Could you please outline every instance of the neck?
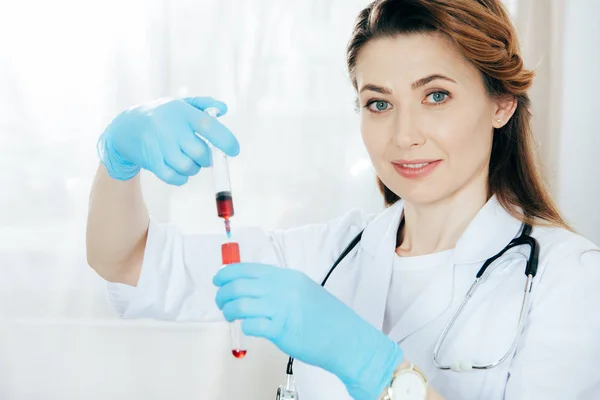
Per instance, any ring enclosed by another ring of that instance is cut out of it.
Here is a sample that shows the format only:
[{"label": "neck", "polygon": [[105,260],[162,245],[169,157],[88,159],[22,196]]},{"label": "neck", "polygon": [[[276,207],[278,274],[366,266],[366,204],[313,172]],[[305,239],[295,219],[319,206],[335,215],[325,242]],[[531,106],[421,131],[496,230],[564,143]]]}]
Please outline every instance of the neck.
[{"label": "neck", "polygon": [[453,249],[464,231],[475,216],[488,200],[487,189],[479,187],[466,187],[458,191],[453,195],[436,202],[427,204],[415,204],[405,201],[404,210],[404,217],[398,231],[398,245],[396,251],[399,256],[418,256]]}]

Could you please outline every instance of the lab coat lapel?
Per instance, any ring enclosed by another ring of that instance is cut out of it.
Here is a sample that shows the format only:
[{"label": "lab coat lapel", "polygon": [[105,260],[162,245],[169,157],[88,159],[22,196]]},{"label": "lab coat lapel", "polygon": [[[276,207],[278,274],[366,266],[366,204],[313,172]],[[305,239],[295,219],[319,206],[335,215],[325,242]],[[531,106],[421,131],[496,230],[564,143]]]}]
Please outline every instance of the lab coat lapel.
[{"label": "lab coat lapel", "polygon": [[457,242],[454,254],[456,264],[463,264],[482,263],[489,258],[501,251],[520,231],[522,223],[519,219],[515,218],[507,211],[503,207],[494,194],[488,201],[471,222],[466,229]]},{"label": "lab coat lapel", "polygon": [[388,336],[396,342],[400,342],[413,333],[417,331],[444,313],[451,304],[453,296],[453,284],[454,264],[451,260],[441,271],[439,275],[435,277],[428,287],[421,293],[393,327]]},{"label": "lab coat lapel", "polygon": [[391,277],[397,230],[403,208],[403,200],[398,202],[382,212],[366,227],[361,240],[361,248],[365,251],[353,305],[354,310],[362,317],[378,329],[382,328],[387,297]]},{"label": "lab coat lapel", "polygon": [[[462,265],[481,263],[498,252],[518,234],[521,222],[510,215],[501,205],[495,196],[492,196],[471,222],[457,243],[452,259],[425,291],[418,297],[392,329],[389,336],[394,340],[399,342],[442,315],[451,305],[454,294],[454,270]],[[354,310],[363,318],[379,329],[382,329],[395,252],[396,234],[403,211],[404,202],[401,200],[380,214],[365,228],[361,242],[361,248],[365,252],[353,306]]]},{"label": "lab coat lapel", "polygon": [[495,196],[492,196],[471,222],[458,240],[451,259],[441,272],[417,298],[391,330],[389,336],[393,341],[400,342],[410,335],[444,314],[452,305],[456,287],[464,288],[457,295],[462,299],[471,281],[465,282],[456,282],[455,269],[462,268],[466,265],[482,264],[486,259],[491,257],[503,248],[516,236],[522,223],[510,215],[501,205]]}]

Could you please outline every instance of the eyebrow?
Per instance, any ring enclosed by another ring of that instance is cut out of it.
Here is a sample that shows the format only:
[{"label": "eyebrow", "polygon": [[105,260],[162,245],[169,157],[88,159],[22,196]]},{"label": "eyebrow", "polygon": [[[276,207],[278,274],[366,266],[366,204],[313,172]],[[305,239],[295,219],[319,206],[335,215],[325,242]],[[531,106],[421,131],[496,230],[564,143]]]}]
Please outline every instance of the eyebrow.
[{"label": "eyebrow", "polygon": [[423,78],[416,81],[411,84],[411,88],[414,90],[423,86],[435,80],[445,80],[453,83],[457,83],[454,80],[446,76],[439,74],[434,74]]},{"label": "eyebrow", "polygon": [[[445,80],[453,83],[457,82],[446,76],[439,74],[433,74],[426,77],[420,79],[416,81],[411,84],[411,89],[414,90],[419,88],[435,80]],[[381,86],[373,84],[366,84],[360,89],[360,93],[367,90],[387,95],[391,95],[392,93],[391,89]]]},{"label": "eyebrow", "polygon": [[373,84],[366,84],[360,89],[360,93],[364,92],[365,91],[371,91],[376,92],[381,94],[390,95],[392,94],[392,91],[388,88],[381,86],[380,86]]}]

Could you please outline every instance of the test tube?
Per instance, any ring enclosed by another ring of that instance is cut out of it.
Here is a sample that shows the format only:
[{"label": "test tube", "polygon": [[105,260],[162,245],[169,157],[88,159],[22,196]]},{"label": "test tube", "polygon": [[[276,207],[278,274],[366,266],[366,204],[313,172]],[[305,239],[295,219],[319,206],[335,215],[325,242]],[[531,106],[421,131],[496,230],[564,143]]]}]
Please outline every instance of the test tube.
[{"label": "test tube", "polygon": [[[229,328],[232,350],[231,350],[234,357],[239,359],[244,358],[247,352],[243,338],[244,336],[241,327],[241,320],[235,320],[229,324]],[[222,244],[221,248],[223,265],[231,264],[240,262],[239,246],[237,242],[231,242],[231,241]]]},{"label": "test tube", "polygon": [[[232,195],[228,163],[228,157],[219,149],[211,145],[213,178],[217,211],[218,216],[224,219],[227,236],[231,237],[230,219],[234,214],[233,200]],[[219,109],[212,107],[204,110],[208,115],[214,118],[219,114]]]}]

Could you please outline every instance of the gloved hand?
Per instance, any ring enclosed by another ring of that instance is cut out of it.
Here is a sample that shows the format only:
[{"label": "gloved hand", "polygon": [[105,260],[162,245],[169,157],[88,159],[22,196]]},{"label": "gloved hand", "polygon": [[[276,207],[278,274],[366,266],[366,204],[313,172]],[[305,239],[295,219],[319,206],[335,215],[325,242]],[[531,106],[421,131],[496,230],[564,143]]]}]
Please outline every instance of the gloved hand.
[{"label": "gloved hand", "polygon": [[222,116],[227,112],[227,105],[210,97],[195,97],[183,99],[163,99],[131,108],[119,114],[106,129],[98,141],[98,153],[110,176],[119,180],[128,180],[137,175],[141,168],[151,171],[160,179],[169,184],[181,185],[187,182],[189,176],[196,174],[200,168],[211,166],[211,154],[208,146],[195,132],[231,157],[239,154],[239,145],[235,137],[228,129],[215,119],[203,112],[206,108],[215,107],[219,109]]},{"label": "gloved hand", "polygon": [[240,263],[225,266],[214,276],[213,283],[219,287],[215,301],[228,321],[242,319],[242,330],[246,335],[267,338],[284,352],[303,362],[320,367],[338,376],[346,386],[351,396],[356,399],[372,400],[377,398],[391,379],[394,369],[402,362],[403,356],[402,350],[384,334],[361,318],[350,308],[300,271],[261,264]]}]

